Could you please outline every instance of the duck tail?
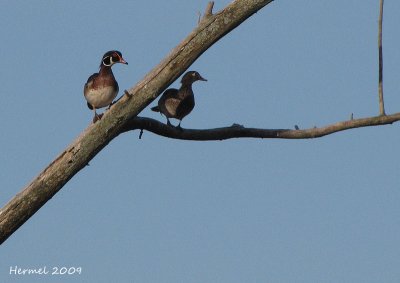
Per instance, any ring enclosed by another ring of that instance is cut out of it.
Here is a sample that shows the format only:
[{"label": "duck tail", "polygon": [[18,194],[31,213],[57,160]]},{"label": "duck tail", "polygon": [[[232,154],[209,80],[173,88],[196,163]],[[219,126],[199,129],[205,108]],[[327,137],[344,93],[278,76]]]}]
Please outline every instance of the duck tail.
[{"label": "duck tail", "polygon": [[160,110],[158,106],[155,106],[150,109],[155,112],[160,112]]}]

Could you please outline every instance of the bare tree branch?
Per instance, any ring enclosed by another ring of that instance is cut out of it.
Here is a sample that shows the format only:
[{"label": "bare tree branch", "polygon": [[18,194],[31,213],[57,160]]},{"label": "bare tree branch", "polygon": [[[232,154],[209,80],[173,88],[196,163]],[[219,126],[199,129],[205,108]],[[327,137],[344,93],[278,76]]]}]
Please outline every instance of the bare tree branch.
[{"label": "bare tree branch", "polygon": [[204,52],[217,41],[263,7],[273,0],[236,0],[220,11],[213,14],[213,2],[209,3],[203,16],[194,30],[158,65],[139,82],[125,93],[97,123],[91,125],[74,141],[29,184],[0,210],[0,245],[62,188],[74,175],[87,165],[92,158],[106,146],[109,142],[120,134],[131,130],[140,129],[140,138],[145,130],[162,136],[176,139],[204,141],[209,140],[223,140],[233,138],[263,138],[302,139],[322,137],[336,132],[355,128],[390,124],[400,120],[400,113],[385,115],[383,104],[382,75],[382,57],[381,32],[383,0],[381,0],[380,33],[380,73],[379,77],[380,85],[379,96],[380,116],[348,120],[318,128],[300,129],[268,129],[247,128],[237,124],[227,127],[203,130],[188,129],[180,130],[166,125],[156,120],[137,116],[147,106],[164,90],[174,81]]},{"label": "bare tree branch", "polygon": [[29,184],[0,210],[0,242],[1,244],[50,199],[78,172],[87,165],[92,158],[99,152],[114,138],[120,134],[126,123],[136,116],[147,106],[165,89],[183,73],[198,57],[217,41],[273,0],[235,0],[219,12],[212,14],[211,8],[207,8],[206,15],[199,24],[178,46],[174,48],[168,56],[132,88],[128,90],[126,94],[105,113],[101,120],[91,125],[74,141]]},{"label": "bare tree branch", "polygon": [[383,92],[383,61],[382,40],[382,32],[383,12],[383,8],[384,0],[380,0],[380,7],[379,18],[378,23],[379,21],[378,28],[378,40],[379,60],[379,76],[378,89],[379,103],[379,107],[380,115],[385,115],[384,103]]},{"label": "bare tree branch", "polygon": [[140,129],[141,131],[146,130],[158,135],[175,139],[188,140],[203,141],[224,140],[234,138],[264,138],[287,139],[303,139],[316,138],[332,134],[341,131],[363,127],[377,126],[391,124],[400,120],[400,113],[396,113],[391,115],[380,116],[357,119],[353,119],[339,122],[318,128],[317,127],[299,130],[295,129],[271,129],[249,128],[237,124],[227,127],[208,129],[181,129],[172,127],[150,118],[140,117],[136,117],[130,120],[124,127],[121,132],[125,132]]}]

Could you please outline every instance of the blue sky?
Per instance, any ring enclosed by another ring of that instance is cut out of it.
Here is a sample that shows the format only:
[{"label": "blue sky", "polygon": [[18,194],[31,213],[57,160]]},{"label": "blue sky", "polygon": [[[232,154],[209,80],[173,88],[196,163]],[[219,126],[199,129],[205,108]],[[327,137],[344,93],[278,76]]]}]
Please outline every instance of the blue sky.
[{"label": "blue sky", "polygon": [[[139,141],[137,131],[119,136],[100,153],[51,200],[2,245],[0,259],[0,282],[398,282],[400,278],[400,237],[399,124],[352,130],[313,140],[271,140],[237,139],[220,142],[193,142],[168,139],[146,132]],[[2,206],[26,185],[90,124],[93,114],[86,106],[82,91],[87,77],[97,70],[102,54],[111,49],[119,49],[130,65],[118,65],[112,68],[122,90],[132,87],[196,26],[198,11],[203,11],[208,1],[129,1],[1,1],[0,30],[2,35],[1,104],[2,136],[1,140],[0,201]],[[196,109],[181,122],[184,128],[214,128],[238,123],[249,127],[284,128],[322,126],[349,118],[352,112],[355,118],[378,115],[377,82],[377,35],[378,1],[274,1],[221,40],[199,58],[190,69],[199,71],[209,82],[195,83]],[[399,1],[386,1],[384,19],[384,88],[387,113],[400,112]],[[9,275],[10,266],[25,268],[82,267],[82,275]],[[163,117],[147,108],[140,115],[166,121]],[[219,10],[231,1],[216,1],[215,9]]]}]

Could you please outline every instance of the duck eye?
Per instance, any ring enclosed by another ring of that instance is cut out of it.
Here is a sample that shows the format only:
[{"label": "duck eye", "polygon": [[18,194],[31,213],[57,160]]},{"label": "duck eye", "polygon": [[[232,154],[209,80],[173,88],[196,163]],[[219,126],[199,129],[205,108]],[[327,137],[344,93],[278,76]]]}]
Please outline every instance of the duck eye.
[{"label": "duck eye", "polygon": [[113,61],[112,62],[112,57],[108,56],[104,58],[103,59],[103,65],[108,66],[112,65]]}]

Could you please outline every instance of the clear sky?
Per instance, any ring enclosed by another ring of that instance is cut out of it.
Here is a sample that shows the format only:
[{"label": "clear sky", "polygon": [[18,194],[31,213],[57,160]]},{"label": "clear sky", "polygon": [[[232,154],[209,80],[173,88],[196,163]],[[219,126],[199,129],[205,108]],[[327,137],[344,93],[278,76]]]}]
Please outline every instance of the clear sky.
[{"label": "clear sky", "polygon": [[[0,247],[0,282],[400,282],[400,237],[399,124],[348,131],[313,140],[277,140],[237,139],[225,141],[201,142],[172,140],[146,132],[139,141],[137,131],[121,135],[105,148],[52,199]],[[0,1],[1,63],[1,138],[0,203],[1,207],[25,186],[90,124],[93,113],[87,108],[82,91],[88,76],[97,71],[102,54],[111,49],[119,49],[130,65],[117,65],[112,68],[122,90],[132,87],[196,26],[199,11],[204,11],[207,0],[179,1]],[[202,129],[240,124],[251,127],[272,128],[306,128],[325,125],[348,119],[353,112],[355,118],[378,115],[377,80],[377,25],[379,1],[277,1],[263,9],[204,53],[191,67],[209,80],[194,84],[196,107],[182,123],[182,127]],[[400,112],[399,1],[387,0],[385,4],[384,25],[384,88],[387,113]],[[21,268],[82,268],[81,275],[10,275],[10,266]],[[166,121],[163,117],[147,108],[140,115]],[[229,4],[230,0],[219,0],[215,5],[216,11]]]}]

